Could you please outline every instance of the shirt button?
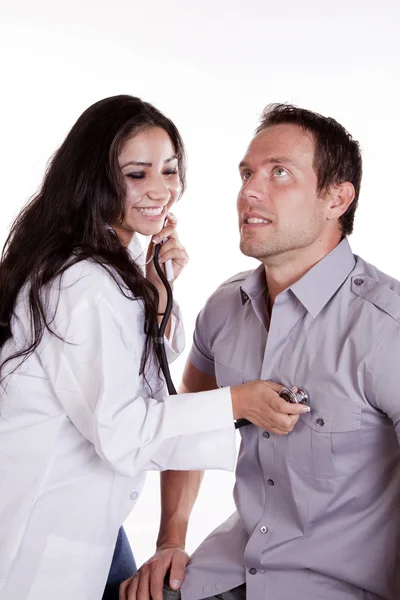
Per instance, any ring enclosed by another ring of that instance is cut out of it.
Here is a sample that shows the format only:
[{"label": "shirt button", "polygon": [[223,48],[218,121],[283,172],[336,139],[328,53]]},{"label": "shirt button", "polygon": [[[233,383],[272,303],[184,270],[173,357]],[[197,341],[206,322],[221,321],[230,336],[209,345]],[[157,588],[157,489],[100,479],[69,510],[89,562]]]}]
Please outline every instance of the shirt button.
[{"label": "shirt button", "polygon": [[268,431],[264,431],[262,434],[264,438],[269,439],[270,437],[270,435]]},{"label": "shirt button", "polygon": [[249,297],[246,292],[245,293],[243,289],[241,289],[241,293],[242,303],[248,302],[246,301],[250,298]]},{"label": "shirt button", "polygon": [[316,421],[317,426],[320,427],[324,426],[325,423],[323,419],[322,418],[318,418]]},{"label": "shirt button", "polygon": [[265,526],[261,526],[260,528],[260,532],[263,534],[267,533],[268,532],[268,528]]},{"label": "shirt button", "polygon": [[136,500],[138,496],[138,492],[137,491],[133,491],[132,493],[131,491],[130,498],[132,501]]},{"label": "shirt button", "polygon": [[354,284],[357,286],[361,286],[364,282],[363,278],[357,278],[354,280]]},{"label": "shirt button", "polygon": [[253,575],[257,573],[257,569],[255,568],[250,568],[249,571],[249,573]]},{"label": "shirt button", "polygon": [[272,479],[268,479],[268,483],[270,486],[274,486],[275,484],[273,480]]}]

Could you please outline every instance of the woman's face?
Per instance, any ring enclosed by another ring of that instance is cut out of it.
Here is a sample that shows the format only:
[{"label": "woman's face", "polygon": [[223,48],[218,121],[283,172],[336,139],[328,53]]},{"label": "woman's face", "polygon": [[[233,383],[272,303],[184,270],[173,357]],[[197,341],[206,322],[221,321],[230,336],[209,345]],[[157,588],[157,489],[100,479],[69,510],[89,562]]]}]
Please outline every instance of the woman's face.
[{"label": "woman's face", "polygon": [[128,245],[135,231],[146,236],[154,235],[161,231],[167,214],[180,195],[181,187],[178,171],[178,162],[172,142],[167,132],[159,127],[153,127],[135,135],[126,141],[118,158],[120,169],[126,181],[126,197],[125,216],[123,222],[114,227],[122,242]]}]

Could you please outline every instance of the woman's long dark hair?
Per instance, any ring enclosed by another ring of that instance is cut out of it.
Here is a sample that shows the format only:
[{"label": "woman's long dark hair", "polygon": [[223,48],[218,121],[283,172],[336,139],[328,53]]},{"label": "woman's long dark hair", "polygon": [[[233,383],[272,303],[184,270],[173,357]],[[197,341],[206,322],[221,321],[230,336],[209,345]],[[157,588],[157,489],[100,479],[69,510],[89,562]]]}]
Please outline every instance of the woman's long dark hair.
[{"label": "woman's long dark hair", "polygon": [[154,127],[160,127],[168,133],[177,155],[179,174],[183,192],[185,185],[185,153],[183,143],[176,126],[152,105],[130,95],[121,95],[102,100],[89,107],[79,118],[50,162],[40,190],[19,214],[12,226],[4,247],[0,264],[0,350],[12,335],[11,321],[17,297],[23,285],[28,286],[32,338],[30,345],[5,358],[0,365],[0,375],[5,364],[14,359],[25,360],[38,346],[46,329],[55,336],[44,305],[42,289],[70,266],[84,259],[92,259],[109,271],[118,284],[118,276],[137,299],[144,301],[146,342],[141,361],[140,374],[145,373],[146,364],[152,351],[159,355],[154,339],[157,324],[158,296],[156,288],[146,280],[138,266],[114,233],[107,228],[106,224],[123,222],[125,210],[125,182],[119,168],[118,157],[125,142],[138,132]]}]

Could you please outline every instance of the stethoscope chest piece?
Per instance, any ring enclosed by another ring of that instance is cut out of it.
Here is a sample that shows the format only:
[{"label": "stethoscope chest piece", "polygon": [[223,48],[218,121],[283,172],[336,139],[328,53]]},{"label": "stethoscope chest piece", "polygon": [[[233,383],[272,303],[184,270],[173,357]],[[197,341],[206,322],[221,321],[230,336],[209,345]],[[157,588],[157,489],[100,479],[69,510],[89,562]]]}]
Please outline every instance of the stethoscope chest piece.
[{"label": "stethoscope chest piece", "polygon": [[309,404],[309,395],[307,391],[303,388],[297,388],[297,392],[294,392],[291,388],[283,387],[280,392],[279,395],[288,402],[293,403],[299,403],[305,405]]}]

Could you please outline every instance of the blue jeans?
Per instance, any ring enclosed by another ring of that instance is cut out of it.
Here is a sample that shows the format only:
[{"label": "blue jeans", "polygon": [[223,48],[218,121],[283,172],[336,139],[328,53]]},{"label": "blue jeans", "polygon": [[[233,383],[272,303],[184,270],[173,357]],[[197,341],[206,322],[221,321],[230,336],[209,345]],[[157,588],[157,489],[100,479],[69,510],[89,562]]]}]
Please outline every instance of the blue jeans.
[{"label": "blue jeans", "polygon": [[136,565],[128,539],[122,526],[119,531],[111,566],[107,582],[102,600],[118,600],[119,588],[120,584],[125,580],[133,576],[136,571]]}]

